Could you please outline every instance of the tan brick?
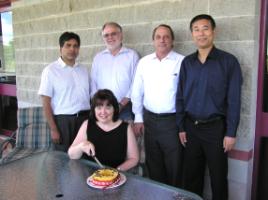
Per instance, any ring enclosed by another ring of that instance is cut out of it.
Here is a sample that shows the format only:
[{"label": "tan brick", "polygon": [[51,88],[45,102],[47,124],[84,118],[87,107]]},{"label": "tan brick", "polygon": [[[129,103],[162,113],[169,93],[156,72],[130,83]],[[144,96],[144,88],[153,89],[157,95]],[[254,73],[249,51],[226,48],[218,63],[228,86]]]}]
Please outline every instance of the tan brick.
[{"label": "tan brick", "polygon": [[105,47],[104,45],[102,46],[94,46],[81,48],[80,53],[81,60],[84,62],[89,62],[91,63],[95,55],[100,51],[106,48]]},{"label": "tan brick", "polygon": [[167,20],[171,19],[184,18],[190,18],[196,14],[202,13],[206,11],[207,9],[207,0],[199,0],[198,3],[194,0],[183,0],[179,1],[160,1],[144,4],[140,4],[136,6],[135,7],[135,20],[134,22],[160,21],[164,19]]},{"label": "tan brick", "polygon": [[56,48],[45,49],[45,58],[44,58],[47,63],[53,62],[54,61],[59,58],[60,54],[60,50],[59,46]]},{"label": "tan brick", "polygon": [[242,17],[228,17],[217,19],[216,18],[217,30],[216,28],[217,36],[216,38],[219,42],[219,40],[226,41],[230,41],[235,40],[233,41],[250,40],[254,40],[255,28],[255,20],[253,16],[244,16]]},{"label": "tan brick", "polygon": [[242,90],[241,101],[241,114],[248,115],[250,115],[251,111],[251,103],[253,99],[252,98],[251,92],[250,91]]},{"label": "tan brick", "polygon": [[145,24],[136,24],[124,26],[123,27],[124,38],[124,42],[132,44],[145,43],[151,42],[152,40],[152,36],[151,38],[152,32],[152,27],[151,23],[147,23]]},{"label": "tan brick", "polygon": [[71,10],[74,11],[90,10],[100,8],[104,8],[114,6],[119,4],[120,0],[107,0],[103,1],[97,0],[71,0]]},{"label": "tan brick", "polygon": [[254,67],[254,65],[256,62],[256,60],[254,58],[255,53],[254,50],[254,42],[252,41],[243,41],[233,42],[230,41],[226,42],[216,42],[216,46],[230,53],[231,53],[237,57],[241,65],[245,65],[247,66]]},{"label": "tan brick", "polygon": [[43,69],[45,66],[45,64],[39,63],[16,63],[16,75],[19,76],[25,76],[27,73],[27,76],[35,76],[39,78],[41,77],[41,72],[42,74]]},{"label": "tan brick", "polygon": [[36,18],[40,18],[47,17],[52,15],[56,15],[68,13],[70,12],[70,4],[69,0],[56,0],[50,1],[52,0],[46,0],[48,1],[38,2],[34,3],[30,2],[27,4],[13,8],[13,20],[17,22],[18,22],[35,19]]},{"label": "tan brick", "polygon": [[254,119],[248,115],[241,115],[240,117],[240,121],[237,133],[237,135],[239,138],[250,139],[251,137],[252,130],[251,129],[251,121]]},{"label": "tan brick", "polygon": [[96,28],[98,29],[90,29],[79,31],[77,31],[77,34],[79,34],[81,40],[81,44],[82,46],[85,45],[102,45],[103,43],[103,41],[101,35],[101,28]]},{"label": "tan brick", "polygon": [[209,12],[212,16],[216,17],[217,16],[231,16],[250,15],[255,15],[255,7],[256,1],[250,0],[210,0],[209,3]]},{"label": "tan brick", "polygon": [[82,29],[89,28],[91,23],[90,19],[88,18],[88,14],[86,13],[76,13],[68,16],[64,18],[66,18],[65,22],[66,21],[68,25],[66,28],[68,28],[70,30],[74,28],[77,29]]}]

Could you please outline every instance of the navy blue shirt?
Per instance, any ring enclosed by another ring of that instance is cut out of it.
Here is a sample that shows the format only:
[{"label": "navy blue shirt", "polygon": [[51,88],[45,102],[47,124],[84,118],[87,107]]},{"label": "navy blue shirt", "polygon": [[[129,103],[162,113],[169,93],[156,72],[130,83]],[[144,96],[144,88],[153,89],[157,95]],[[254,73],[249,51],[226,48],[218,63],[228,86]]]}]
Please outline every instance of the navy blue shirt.
[{"label": "navy blue shirt", "polygon": [[240,66],[237,59],[233,55],[213,47],[205,62],[202,64],[198,58],[198,51],[186,57],[183,61],[181,66],[176,98],[176,106],[177,122],[180,132],[184,130],[184,118],[188,115],[196,119],[206,120],[218,116],[225,116],[227,128],[225,136],[235,137],[240,117],[241,93],[242,78]]}]

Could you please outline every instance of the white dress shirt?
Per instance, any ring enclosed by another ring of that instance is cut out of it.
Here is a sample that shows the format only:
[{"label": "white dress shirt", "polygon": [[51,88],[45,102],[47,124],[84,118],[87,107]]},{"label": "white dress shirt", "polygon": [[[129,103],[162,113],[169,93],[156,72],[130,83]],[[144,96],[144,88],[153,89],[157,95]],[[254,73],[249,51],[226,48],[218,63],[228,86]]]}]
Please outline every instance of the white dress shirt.
[{"label": "white dress shirt", "polygon": [[108,89],[112,91],[116,97],[119,103],[124,97],[130,98],[131,89],[133,80],[135,74],[136,68],[139,58],[138,54],[134,50],[122,47],[118,53],[115,56],[111,54],[109,50],[107,49],[99,53],[95,56],[92,64],[91,75],[91,90],[92,88],[91,97],[95,94],[97,90],[102,89]]},{"label": "white dress shirt", "polygon": [[154,113],[160,114],[161,113],[176,113],[175,103],[177,87],[178,82],[181,63],[184,57],[181,55],[171,50],[167,56],[160,61],[157,57],[155,53],[146,56],[141,59],[137,67],[137,69],[133,84],[131,99],[133,106],[132,108],[135,115],[135,122],[143,122],[143,107],[148,110]]},{"label": "white dress shirt", "polygon": [[58,60],[50,64],[43,70],[41,78],[41,82],[38,94],[46,96],[51,97],[51,104],[54,115],[63,114],[74,114],[82,110],[87,110],[91,108],[89,103],[90,99],[90,82],[89,73],[86,67],[80,65],[76,63],[73,67],[66,65],[60,57]]}]

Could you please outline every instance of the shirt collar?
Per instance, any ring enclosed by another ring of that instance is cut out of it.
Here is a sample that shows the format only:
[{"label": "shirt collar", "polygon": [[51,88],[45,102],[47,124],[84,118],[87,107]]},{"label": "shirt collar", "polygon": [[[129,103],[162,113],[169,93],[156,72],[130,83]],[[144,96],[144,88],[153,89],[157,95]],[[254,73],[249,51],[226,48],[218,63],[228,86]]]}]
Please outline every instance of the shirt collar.
[{"label": "shirt collar", "polygon": [[[210,58],[208,59],[213,59],[217,58],[218,55],[217,50],[217,49],[214,45],[208,55],[207,59]],[[193,55],[194,58],[197,59],[198,59],[198,50],[196,50],[196,51]]]},{"label": "shirt collar", "polygon": [[[121,54],[129,51],[128,50],[126,47],[125,47],[123,45],[117,54]],[[110,50],[106,48],[103,52],[105,54],[111,54]]]},{"label": "shirt collar", "polygon": [[[175,60],[176,59],[176,55],[174,51],[172,50],[167,54],[168,55],[161,60],[168,59],[174,59]],[[157,55],[156,57],[156,52],[154,52],[153,55],[153,59],[158,59]]]},{"label": "shirt collar", "polygon": [[[72,67],[68,65],[62,60],[62,59],[60,56],[58,59],[59,66],[63,68],[68,67]],[[78,64],[75,60],[75,65],[74,63],[73,67],[77,67],[78,65]]]}]

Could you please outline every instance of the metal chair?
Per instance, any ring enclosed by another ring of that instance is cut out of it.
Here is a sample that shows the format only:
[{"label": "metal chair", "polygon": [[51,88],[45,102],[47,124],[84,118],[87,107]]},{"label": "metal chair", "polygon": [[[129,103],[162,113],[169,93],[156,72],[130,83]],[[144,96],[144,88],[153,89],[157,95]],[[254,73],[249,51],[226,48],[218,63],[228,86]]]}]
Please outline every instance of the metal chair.
[{"label": "metal chair", "polygon": [[[15,148],[9,154],[2,158],[0,156],[1,162],[5,162],[7,160],[15,160],[28,155],[32,153],[47,150],[52,146],[50,135],[50,130],[45,118],[43,114],[43,107],[31,107],[29,108],[19,108],[17,116],[18,118],[18,128],[15,133],[16,135],[16,139]],[[14,142],[14,138],[5,139],[5,143]],[[2,155],[2,151],[1,153],[0,151],[0,155]],[[0,144],[1,146],[5,144]]]}]

